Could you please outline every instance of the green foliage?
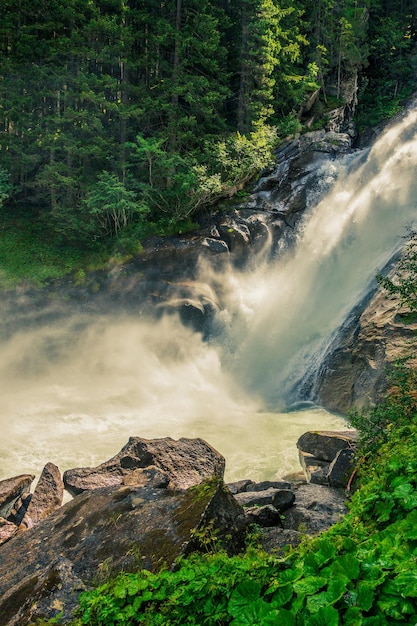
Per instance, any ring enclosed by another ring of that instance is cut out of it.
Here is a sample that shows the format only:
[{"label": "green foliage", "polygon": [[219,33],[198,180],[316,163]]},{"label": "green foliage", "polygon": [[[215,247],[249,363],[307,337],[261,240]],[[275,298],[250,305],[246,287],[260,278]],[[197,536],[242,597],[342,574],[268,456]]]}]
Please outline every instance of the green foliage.
[{"label": "green foliage", "polygon": [[0,166],[0,209],[4,202],[9,198],[12,191],[12,187],[9,181],[10,179],[10,175],[5,169]]},{"label": "green foliage", "polygon": [[[320,84],[324,92],[324,65],[328,63],[329,77],[335,66],[334,40],[341,34],[341,74],[361,62],[364,52],[361,2],[337,4],[334,0],[322,0],[311,8],[309,1],[247,0],[192,0],[169,3],[150,0],[139,3],[60,0],[50,3],[21,0],[16,8],[10,0],[4,1],[0,52],[0,205],[12,194],[17,207],[24,208],[38,226],[65,246],[90,246],[97,238],[110,239],[123,230],[145,232],[163,220],[171,225],[183,221],[257,174],[270,159],[270,146],[277,139],[299,131],[298,109],[305,99]],[[320,34],[312,32],[308,17],[318,22]]]},{"label": "green foliage", "polygon": [[402,304],[407,306],[411,312],[417,311],[417,233],[412,233],[408,244],[405,250],[396,266],[395,277],[392,279],[388,277],[378,276],[377,279],[381,286],[391,294],[400,298]]},{"label": "green foliage", "polygon": [[133,220],[142,218],[149,211],[149,207],[145,203],[139,202],[134,192],[126,189],[124,183],[120,181],[116,175],[107,171],[103,171],[99,176],[97,181],[88,192],[85,198],[85,206],[92,218],[98,222],[98,227],[93,227],[95,236],[99,236],[101,232],[106,235],[119,233],[122,228],[126,228]]},{"label": "green foliage", "polygon": [[76,282],[80,282],[86,270],[101,267],[106,263],[108,252],[104,247],[99,250],[81,250],[74,247],[63,247],[55,241],[31,228],[24,219],[11,222],[7,221],[3,227],[0,239],[0,289],[12,289],[18,284],[24,282],[39,286],[45,285],[48,281],[74,275]]}]

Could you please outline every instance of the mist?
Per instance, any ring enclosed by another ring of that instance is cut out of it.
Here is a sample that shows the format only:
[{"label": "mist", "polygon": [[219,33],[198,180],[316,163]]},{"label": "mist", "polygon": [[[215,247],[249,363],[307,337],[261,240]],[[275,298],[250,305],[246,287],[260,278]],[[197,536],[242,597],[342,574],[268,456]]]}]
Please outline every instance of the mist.
[{"label": "mist", "polygon": [[268,254],[260,254],[244,272],[228,266],[220,277],[207,263],[201,264],[200,281],[211,286],[222,285],[222,305],[214,324],[216,331],[209,340],[184,325],[174,314],[156,320],[139,314],[91,313],[72,311],[32,323],[30,317],[13,332],[2,333],[0,343],[1,432],[0,449],[0,479],[26,472],[39,474],[46,461],[54,462],[63,470],[73,467],[97,465],[117,453],[130,436],[155,437],[202,437],[226,457],[226,479],[276,479],[299,469],[296,440],[306,429],[345,429],[346,420],[319,407],[295,410],[304,373],[318,352],[370,285],[375,275],[400,246],[416,214],[417,182],[416,113],[410,113],[401,123],[389,131],[370,149],[327,163],[322,170],[323,183],[332,189],[323,197],[322,189],[311,189],[308,209],[297,232],[295,248],[270,263]]}]

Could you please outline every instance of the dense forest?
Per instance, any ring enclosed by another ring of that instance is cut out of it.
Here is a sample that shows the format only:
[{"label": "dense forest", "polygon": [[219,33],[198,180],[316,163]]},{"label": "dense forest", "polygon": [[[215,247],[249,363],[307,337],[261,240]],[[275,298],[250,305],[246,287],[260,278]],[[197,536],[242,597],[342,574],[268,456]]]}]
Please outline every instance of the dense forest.
[{"label": "dense forest", "polygon": [[232,193],[237,183],[251,179],[270,161],[271,151],[283,137],[302,130],[301,105],[318,89],[320,93],[308,128],[323,124],[327,110],[345,103],[344,85],[354,82],[359,102],[347,103],[366,125],[391,114],[400,100],[414,89],[414,57],[417,1],[413,0],[144,0],[18,0],[3,0],[0,38],[0,217],[4,232],[10,233],[9,250],[26,240],[12,238],[27,233],[31,243],[53,241],[57,249],[101,249],[116,240],[134,249],[147,234],[172,232],[192,226],[192,218],[199,210]]}]

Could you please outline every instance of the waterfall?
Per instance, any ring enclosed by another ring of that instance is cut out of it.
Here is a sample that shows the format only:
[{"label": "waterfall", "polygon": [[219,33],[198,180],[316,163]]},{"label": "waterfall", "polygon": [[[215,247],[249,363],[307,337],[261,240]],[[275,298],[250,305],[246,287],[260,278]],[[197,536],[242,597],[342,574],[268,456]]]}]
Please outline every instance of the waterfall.
[{"label": "waterfall", "polygon": [[[227,463],[227,478],[273,479],[298,468],[295,441],[308,428],[343,428],[346,422],[318,407],[290,412],[305,371],[324,343],[367,290],[377,272],[403,243],[403,236],[415,217],[417,149],[416,132],[417,113],[412,111],[397,125],[388,130],[370,150],[357,152],[323,166],[322,177],[331,190],[315,203],[316,194],[323,195],[323,189],[312,191],[309,206],[297,230],[295,247],[271,262],[261,255],[249,270],[227,270],[215,281],[223,283],[224,304],[216,322],[221,331],[209,342],[172,316],[154,320],[127,313],[123,314],[81,312],[23,328],[0,340],[0,385],[2,389],[0,459],[0,479],[25,472],[39,473],[46,461],[56,462],[62,470],[82,465],[96,465],[116,453],[132,434],[147,437],[203,437],[225,455]],[[210,281],[211,268],[202,266],[202,279]]]},{"label": "waterfall", "polygon": [[337,179],[328,194],[308,210],[298,230],[297,248],[278,263],[254,271],[250,277],[242,276],[241,293],[246,294],[242,307],[246,312],[247,329],[238,329],[242,340],[230,360],[231,372],[250,390],[260,395],[268,407],[284,406],[298,397],[295,382],[299,381],[322,345],[343,322],[350,310],[364,297],[378,272],[404,243],[404,238],[417,217],[417,112],[413,109],[403,121],[386,132],[370,150],[361,151],[327,167],[339,169]]}]

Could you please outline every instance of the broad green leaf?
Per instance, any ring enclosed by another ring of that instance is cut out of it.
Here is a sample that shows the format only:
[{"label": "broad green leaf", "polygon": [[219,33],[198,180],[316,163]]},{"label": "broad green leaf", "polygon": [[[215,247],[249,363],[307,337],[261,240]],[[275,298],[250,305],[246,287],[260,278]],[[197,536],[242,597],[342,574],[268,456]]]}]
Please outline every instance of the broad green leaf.
[{"label": "broad green leaf", "polygon": [[278,613],[277,620],[274,626],[279,624],[279,626],[296,626],[296,621],[294,615],[289,611],[284,609],[280,609]]},{"label": "broad green leaf", "polygon": [[310,552],[305,556],[304,561],[304,572],[307,576],[311,575],[313,576],[318,574],[319,568],[319,564],[314,553]]},{"label": "broad green leaf", "polygon": [[398,499],[405,498],[414,492],[414,487],[409,483],[405,483],[403,482],[397,486],[394,490],[392,495]]},{"label": "broad green leaf", "polygon": [[401,619],[400,606],[399,608],[400,599],[398,596],[384,593],[379,596],[376,602],[377,606],[385,616],[392,617],[395,619]]},{"label": "broad green leaf", "polygon": [[347,554],[337,558],[333,564],[332,569],[336,577],[340,574],[346,577],[350,580],[354,580],[359,576],[360,570],[360,564],[357,558],[352,554]]},{"label": "broad green leaf", "polygon": [[338,626],[339,622],[339,616],[337,611],[332,607],[323,607],[315,614],[306,619],[305,626]]},{"label": "broad green leaf", "polygon": [[136,578],[129,580],[128,584],[127,585],[127,592],[129,596],[135,595],[139,592],[144,590],[148,588],[149,584],[147,580],[136,577]]},{"label": "broad green leaf", "polygon": [[377,585],[372,581],[360,581],[357,586],[357,605],[361,610],[368,611],[373,606],[374,600],[375,595],[374,590]]},{"label": "broad green leaf", "polygon": [[367,617],[363,619],[363,626],[386,626],[388,623],[384,616],[383,615],[379,615],[377,616]]},{"label": "broad green leaf", "polygon": [[332,579],[329,583],[327,593],[330,601],[333,603],[337,602],[345,593],[349,581],[347,578],[341,577],[336,579]]},{"label": "broad green leaf", "polygon": [[310,576],[295,582],[293,586],[295,592],[300,595],[311,595],[317,593],[327,582],[326,578]]},{"label": "broad green leaf", "polygon": [[410,597],[417,598],[417,570],[412,571],[404,572],[400,574],[392,581],[397,591],[403,598]]},{"label": "broad green leaf", "polygon": [[272,597],[271,602],[275,607],[282,607],[286,605],[290,601],[293,596],[293,588],[291,584],[287,584],[286,586],[280,587],[276,590]]},{"label": "broad green leaf", "polygon": [[293,569],[286,569],[279,573],[276,580],[277,586],[281,586],[300,579],[304,573],[302,568],[295,568]]},{"label": "broad green leaf", "polygon": [[238,585],[233,591],[228,604],[228,610],[231,616],[236,617],[240,617],[241,613],[252,603],[259,599],[261,589],[261,585],[255,581],[247,580]]},{"label": "broad green leaf", "polygon": [[317,544],[317,550],[315,553],[316,558],[319,565],[323,565],[333,558],[336,553],[336,549],[333,543],[326,538],[322,538]]},{"label": "broad green leaf", "polygon": [[126,598],[127,592],[126,580],[122,580],[117,583],[117,584],[114,589],[113,593],[115,598],[122,599]]},{"label": "broad green leaf", "polygon": [[338,578],[340,579],[335,579],[330,582],[327,590],[321,593],[317,593],[307,598],[307,608],[313,613],[318,612],[321,608],[330,606],[337,602],[346,592],[346,587],[349,581],[345,578]]},{"label": "broad green leaf", "polygon": [[240,607],[239,612],[234,615],[235,619],[230,623],[234,626],[254,626],[254,624],[273,624],[273,619],[277,624],[277,619],[278,611],[270,606],[272,605],[259,598],[244,606]]},{"label": "broad green leaf", "polygon": [[359,607],[350,607],[346,612],[343,617],[343,622],[344,626],[362,626],[363,622],[363,618],[362,613]]}]

